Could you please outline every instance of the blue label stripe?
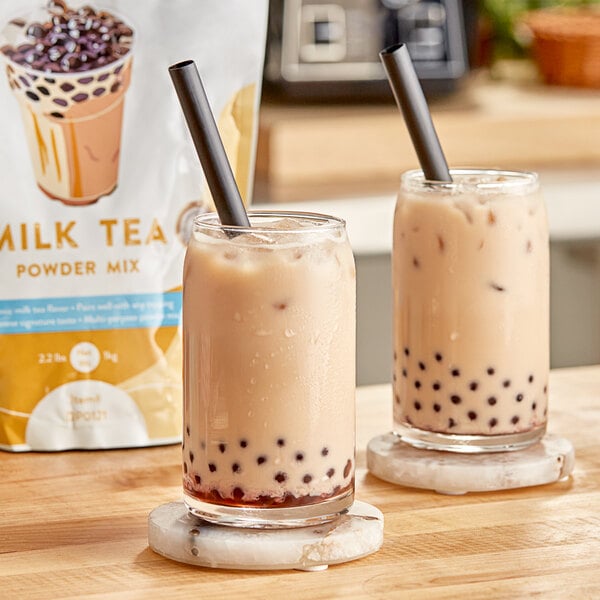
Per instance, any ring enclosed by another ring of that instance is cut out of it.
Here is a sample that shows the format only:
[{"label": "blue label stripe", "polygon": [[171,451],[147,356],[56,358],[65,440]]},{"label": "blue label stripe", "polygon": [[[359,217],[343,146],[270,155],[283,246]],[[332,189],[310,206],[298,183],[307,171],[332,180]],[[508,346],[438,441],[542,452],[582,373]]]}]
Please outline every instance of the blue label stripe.
[{"label": "blue label stripe", "polygon": [[9,300],[0,301],[0,334],[34,333],[122,329],[149,327],[178,326],[181,318],[182,292],[169,292],[167,293],[130,294],[81,297],[52,298]]}]

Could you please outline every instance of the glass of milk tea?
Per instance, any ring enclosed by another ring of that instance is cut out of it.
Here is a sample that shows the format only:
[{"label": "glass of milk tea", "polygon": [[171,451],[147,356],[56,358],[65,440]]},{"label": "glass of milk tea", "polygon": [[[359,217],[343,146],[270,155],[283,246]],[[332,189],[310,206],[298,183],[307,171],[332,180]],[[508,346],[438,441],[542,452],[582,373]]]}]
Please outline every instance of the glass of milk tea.
[{"label": "glass of milk tea", "polygon": [[184,387],[183,482],[185,502],[192,513],[216,524],[257,528],[281,528],[311,525],[331,521],[347,510],[353,501],[355,458],[355,264],[343,221],[327,215],[287,212],[249,212],[251,228],[222,226],[214,213],[196,217],[185,260],[183,286]]},{"label": "glass of milk tea", "polygon": [[477,169],[451,169],[452,183],[426,181],[421,170],[404,173],[395,211],[392,267],[394,303],[393,409],[395,434],[414,447],[468,453],[519,450],[537,442],[546,432],[549,364],[549,250],[546,214],[536,173]]}]

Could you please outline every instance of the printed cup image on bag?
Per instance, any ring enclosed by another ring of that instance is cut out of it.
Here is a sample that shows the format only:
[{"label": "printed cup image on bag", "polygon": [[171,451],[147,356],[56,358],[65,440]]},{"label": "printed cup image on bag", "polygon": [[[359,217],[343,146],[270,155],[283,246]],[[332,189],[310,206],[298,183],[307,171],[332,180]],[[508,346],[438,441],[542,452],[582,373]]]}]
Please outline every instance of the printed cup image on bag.
[{"label": "printed cup image on bag", "polygon": [[104,10],[87,5],[77,9],[68,7],[62,0],[50,0],[37,20],[14,18],[2,30],[3,43],[0,52],[5,60],[9,85],[19,103],[37,186],[49,197],[69,205],[82,205],[94,203],[101,197],[110,194],[117,185],[124,99],[131,77],[133,30],[121,17]]}]

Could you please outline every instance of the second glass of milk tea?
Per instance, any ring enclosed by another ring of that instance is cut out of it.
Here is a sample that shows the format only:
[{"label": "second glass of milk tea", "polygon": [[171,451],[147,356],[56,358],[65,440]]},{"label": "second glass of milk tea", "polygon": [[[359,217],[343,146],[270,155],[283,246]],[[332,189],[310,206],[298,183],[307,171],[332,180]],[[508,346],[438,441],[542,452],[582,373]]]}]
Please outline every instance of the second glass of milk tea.
[{"label": "second glass of milk tea", "polygon": [[185,260],[183,292],[184,382],[183,472],[185,502],[191,512],[207,520],[224,525],[261,528],[296,527],[330,521],[348,509],[354,497],[355,438],[355,267],[343,220],[310,213],[249,212],[251,227],[223,227],[214,213],[197,217]]},{"label": "second glass of milk tea", "polygon": [[546,431],[549,365],[549,258],[547,218],[535,173],[491,170],[451,170],[452,183],[426,181],[421,170],[404,173],[395,212],[393,257],[392,261],[394,306],[394,432],[404,441],[416,447],[457,452],[487,452],[522,449],[538,441]]}]

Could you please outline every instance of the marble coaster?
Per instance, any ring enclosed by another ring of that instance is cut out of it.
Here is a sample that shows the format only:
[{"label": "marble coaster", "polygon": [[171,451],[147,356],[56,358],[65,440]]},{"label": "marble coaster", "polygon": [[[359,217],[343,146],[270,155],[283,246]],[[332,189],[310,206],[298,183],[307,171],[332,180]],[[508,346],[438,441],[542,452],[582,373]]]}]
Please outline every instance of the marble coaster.
[{"label": "marble coaster", "polygon": [[464,494],[468,492],[481,492],[517,488],[552,483],[567,477],[572,472],[574,465],[574,448],[569,440],[552,434],[546,434],[539,443],[523,450],[496,453],[466,454],[417,449],[401,441],[394,434],[389,433],[372,438],[367,447],[367,466],[372,474],[386,481],[406,486],[432,490],[445,494]]},{"label": "marble coaster", "polygon": [[190,514],[183,502],[174,502],[161,505],[150,513],[148,521],[148,538],[150,547],[156,552],[170,559],[198,566],[227,569],[264,570],[294,569],[311,571],[327,569],[328,565],[348,562],[375,552],[380,548],[383,541],[383,515],[376,507],[356,500],[348,512],[332,522],[316,526],[291,529],[260,530],[214,525]]}]

